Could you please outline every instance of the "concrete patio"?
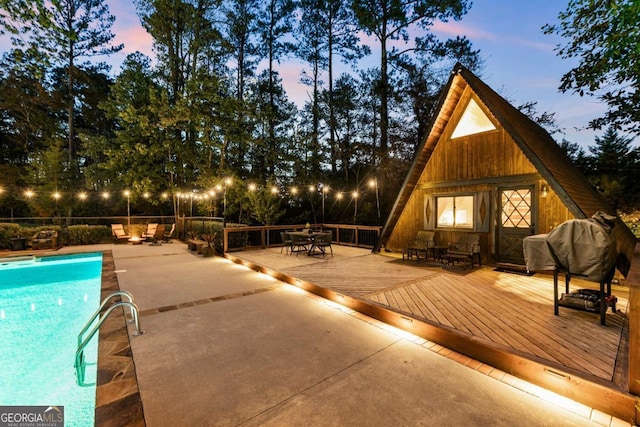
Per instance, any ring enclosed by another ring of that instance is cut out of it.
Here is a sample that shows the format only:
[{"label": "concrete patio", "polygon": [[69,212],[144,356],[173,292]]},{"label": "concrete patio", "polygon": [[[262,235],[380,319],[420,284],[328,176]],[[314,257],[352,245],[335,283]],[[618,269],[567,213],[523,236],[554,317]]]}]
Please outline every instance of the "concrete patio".
[{"label": "concrete patio", "polygon": [[630,425],[622,421],[538,388],[486,365],[347,309],[219,257],[205,258],[189,252],[185,244],[175,241],[161,246],[137,245],[106,245],[78,248],[63,248],[59,253],[92,250],[112,250],[120,288],[132,292],[141,311],[141,324],[147,333],[130,339],[145,422],[147,426],[206,425],[513,425]]}]

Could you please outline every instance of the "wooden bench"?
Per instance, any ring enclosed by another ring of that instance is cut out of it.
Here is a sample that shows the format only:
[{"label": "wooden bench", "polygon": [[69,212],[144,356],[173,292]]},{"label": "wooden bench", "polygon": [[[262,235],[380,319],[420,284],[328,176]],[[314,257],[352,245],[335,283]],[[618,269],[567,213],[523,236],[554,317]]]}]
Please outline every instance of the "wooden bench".
[{"label": "wooden bench", "polygon": [[195,251],[198,253],[202,253],[203,251],[204,245],[205,247],[207,243],[203,240],[197,239],[190,239],[187,241],[188,249],[191,251]]}]

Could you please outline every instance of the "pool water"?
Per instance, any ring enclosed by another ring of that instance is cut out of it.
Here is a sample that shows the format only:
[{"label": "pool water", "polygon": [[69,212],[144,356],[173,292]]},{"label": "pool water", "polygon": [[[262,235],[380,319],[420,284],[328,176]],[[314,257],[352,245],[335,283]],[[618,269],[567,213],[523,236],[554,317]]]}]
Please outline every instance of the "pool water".
[{"label": "pool water", "polygon": [[74,256],[54,256],[14,261],[0,260],[0,401],[0,405],[26,406],[30,405],[53,406],[64,406],[65,426],[93,426],[95,410],[95,386],[97,366],[97,334],[85,350],[86,369],[85,386],[79,386],[76,382],[74,365],[78,334],[100,304],[102,253],[93,253]]}]

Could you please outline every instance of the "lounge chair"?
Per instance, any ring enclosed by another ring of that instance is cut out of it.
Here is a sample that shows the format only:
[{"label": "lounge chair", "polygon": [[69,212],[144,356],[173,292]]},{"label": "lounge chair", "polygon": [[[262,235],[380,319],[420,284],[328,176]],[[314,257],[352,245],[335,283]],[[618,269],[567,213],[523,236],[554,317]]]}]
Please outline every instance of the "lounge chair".
[{"label": "lounge chair", "polygon": [[165,229],[165,224],[161,224],[156,227],[153,237],[151,237],[152,243],[151,241],[151,245],[155,246],[163,244],[160,242],[163,238]]},{"label": "lounge chair", "polygon": [[158,223],[149,223],[146,230],[142,235],[142,239],[147,240],[145,241],[151,240],[154,238],[156,230],[158,226]]},{"label": "lounge chair", "polygon": [[177,224],[173,223],[169,232],[166,232],[164,233],[162,238],[163,242],[168,243],[169,243],[175,230],[176,225]]},{"label": "lounge chair", "polygon": [[126,233],[122,224],[111,224],[112,232],[112,234],[118,241],[127,240],[131,237],[130,235]]}]

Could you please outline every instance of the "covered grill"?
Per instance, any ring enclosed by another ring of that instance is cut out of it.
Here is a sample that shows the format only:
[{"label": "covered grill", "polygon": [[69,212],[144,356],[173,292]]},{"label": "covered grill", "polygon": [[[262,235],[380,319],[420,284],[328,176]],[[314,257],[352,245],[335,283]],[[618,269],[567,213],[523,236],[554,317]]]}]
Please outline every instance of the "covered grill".
[{"label": "covered grill", "polygon": [[[585,298],[583,308],[595,307],[601,312],[601,323],[605,325],[605,313],[608,306],[612,304],[615,312],[615,297],[611,297],[611,283],[615,269],[617,255],[616,242],[611,232],[615,224],[615,217],[602,212],[598,212],[589,219],[578,219],[565,222],[547,234],[531,236],[524,239],[523,247],[526,266],[529,271],[554,270],[554,309],[557,316],[559,305],[576,308],[575,299],[582,296],[569,294],[569,282],[572,275],[579,276],[587,280],[600,283],[600,294],[594,298],[593,292],[584,292]],[[562,299],[558,299],[557,283],[558,271],[564,272],[566,276],[566,292]],[[605,291],[605,284],[609,285]],[[599,301],[595,305],[594,300]]]}]

